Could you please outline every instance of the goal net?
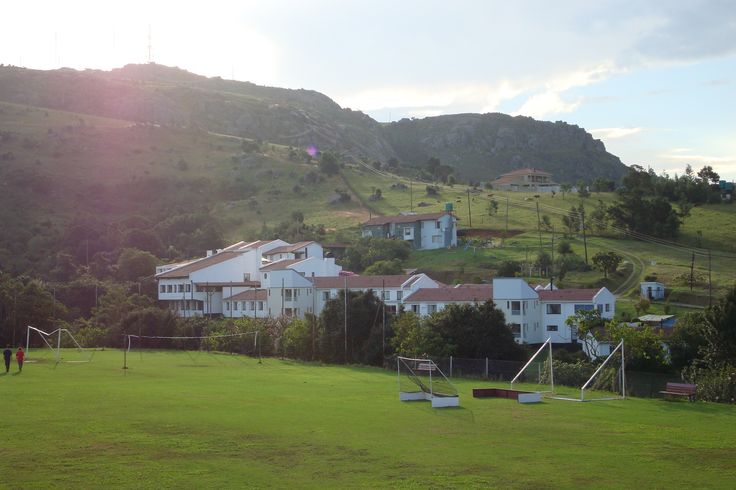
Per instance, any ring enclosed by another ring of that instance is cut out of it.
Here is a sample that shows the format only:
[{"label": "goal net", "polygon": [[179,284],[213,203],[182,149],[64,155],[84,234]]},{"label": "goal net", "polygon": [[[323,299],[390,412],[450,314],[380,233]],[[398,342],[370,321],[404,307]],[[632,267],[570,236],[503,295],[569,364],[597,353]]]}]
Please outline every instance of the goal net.
[{"label": "goal net", "polygon": [[46,332],[38,328],[31,326],[27,326],[27,333],[25,350],[26,358],[26,362],[50,362],[83,363],[90,362],[94,356],[95,348],[84,348],[69,330],[64,328],[58,328],[50,332]]},{"label": "goal net", "polygon": [[459,397],[457,389],[448,379],[436,364],[430,359],[419,359],[403,357],[397,357],[397,369],[400,399],[401,401],[422,400],[430,400],[433,408],[453,406],[459,406]]},{"label": "goal net", "polygon": [[512,380],[510,384],[512,389],[545,393],[554,393],[555,389],[554,384],[554,375],[552,345],[551,338],[548,338],[539,348],[521,369]]},{"label": "goal net", "polygon": [[153,336],[130,334],[126,334],[124,340],[124,369],[128,368],[131,361],[136,362],[144,360],[144,352],[147,357],[152,354],[176,351],[184,352],[193,365],[203,365],[208,360],[214,360],[212,355],[243,356],[257,357],[260,363],[260,345],[258,331],[241,332],[194,336]]}]

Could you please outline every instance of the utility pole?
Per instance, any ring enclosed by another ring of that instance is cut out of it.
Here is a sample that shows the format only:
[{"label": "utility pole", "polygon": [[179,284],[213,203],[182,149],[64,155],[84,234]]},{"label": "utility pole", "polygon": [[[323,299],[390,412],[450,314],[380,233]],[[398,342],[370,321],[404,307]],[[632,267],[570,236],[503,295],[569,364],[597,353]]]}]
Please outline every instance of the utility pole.
[{"label": "utility pole", "polygon": [[468,188],[467,191],[468,207],[468,211],[469,227],[473,228],[472,227],[472,216],[471,212],[470,193],[470,188]]},{"label": "utility pole", "polygon": [[413,181],[414,180],[410,179],[410,211],[413,211]]},{"label": "utility pole", "polygon": [[552,239],[551,252],[552,272],[552,276],[554,273],[554,262],[555,264],[554,257],[554,247],[555,237],[554,226],[552,226]]},{"label": "utility pole", "polygon": [[695,255],[693,251],[691,257],[691,262],[690,281],[689,279],[690,287],[690,288],[691,293],[693,289],[694,273],[694,269]]},{"label": "utility pole", "polygon": [[385,299],[386,295],[385,288],[385,279],[382,279],[382,336],[382,355],[385,355],[385,322],[386,318],[385,307]]},{"label": "utility pole", "polygon": [[538,221],[538,230],[539,242],[540,252],[542,252],[542,243],[541,228],[541,224],[539,208],[539,203],[537,198],[536,203],[536,209]]},{"label": "utility pole", "polygon": [[708,302],[709,307],[712,306],[712,294],[711,267],[711,252],[712,251],[708,250],[708,278],[709,304]]},{"label": "utility pole", "polygon": [[345,276],[344,297],[344,355],[345,363],[347,364],[348,357],[347,356],[347,307],[348,303],[347,299],[348,295],[348,287],[347,283],[348,281],[347,276]]},{"label": "utility pole", "polygon": [[581,208],[579,212],[581,217],[582,229],[584,242],[585,260],[586,265],[588,265],[588,259],[587,238],[585,226],[585,213],[581,203]]},{"label": "utility pole", "polygon": [[506,195],[506,204],[505,223],[505,227],[504,242],[506,241],[505,240],[508,236],[508,225],[509,209],[509,205],[508,192]]}]

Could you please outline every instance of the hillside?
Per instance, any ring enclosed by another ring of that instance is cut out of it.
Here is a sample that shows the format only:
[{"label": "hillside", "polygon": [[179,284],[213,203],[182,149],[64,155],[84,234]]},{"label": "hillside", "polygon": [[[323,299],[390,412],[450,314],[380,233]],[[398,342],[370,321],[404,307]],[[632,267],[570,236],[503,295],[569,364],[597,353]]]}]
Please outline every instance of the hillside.
[{"label": "hillside", "polygon": [[405,119],[389,125],[385,130],[392,147],[401,159],[414,165],[421,165],[433,156],[438,157],[444,164],[457,168],[463,180],[485,180],[521,167],[536,167],[551,172],[557,182],[575,182],[579,179],[591,180],[596,177],[606,177],[618,182],[628,169],[618,158],[606,151],[603,142],[594,138],[582,128],[559,121],[554,123],[544,122],[521,116],[513,117],[498,113],[488,114],[463,114],[442,116],[420,119]]},{"label": "hillside", "polygon": [[150,64],[128,66],[107,72],[93,70],[81,71],[69,70],[39,71],[7,66],[0,68],[0,101],[132,121],[179,127],[196,127],[212,132],[260,140],[303,149],[312,146],[320,150],[335,150],[350,160],[360,159],[385,163],[394,157],[407,166],[421,165],[432,155],[455,169],[456,176],[462,179],[490,180],[509,170],[523,166],[533,166],[552,172],[557,180],[571,182],[603,176],[618,180],[626,170],[618,158],[606,152],[603,144],[581,128],[561,122],[551,123],[500,114],[468,114],[408,120],[382,125],[363,113],[342,108],[328,97],[316,91],[264,87],[250,83],[203,77],[177,68]]}]

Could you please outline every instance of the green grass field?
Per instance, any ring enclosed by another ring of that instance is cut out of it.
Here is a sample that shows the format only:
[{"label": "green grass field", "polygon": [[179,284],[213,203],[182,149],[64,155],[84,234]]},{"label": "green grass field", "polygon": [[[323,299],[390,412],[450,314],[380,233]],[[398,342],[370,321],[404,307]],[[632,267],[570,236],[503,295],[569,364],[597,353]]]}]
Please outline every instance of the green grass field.
[{"label": "green grass field", "polygon": [[[326,366],[268,359],[260,365],[255,359],[223,354],[151,352],[129,354],[127,371],[122,370],[122,351],[97,351],[91,363],[62,363],[56,366],[44,351],[44,360],[32,352],[22,374],[0,375],[4,406],[0,423],[3,445],[0,472],[8,488],[81,488],[110,486],[135,488],[330,487],[475,487],[550,488],[578,486],[634,488],[643,487],[732,488],[736,472],[736,413],[732,405],[639,399],[586,403],[546,400],[540,405],[523,405],[504,399],[472,399],[471,389],[489,383],[467,380],[456,381],[461,395],[461,409],[431,409],[428,402],[399,403],[395,372],[371,368]],[[81,356],[66,351],[63,358],[71,361]]]}]

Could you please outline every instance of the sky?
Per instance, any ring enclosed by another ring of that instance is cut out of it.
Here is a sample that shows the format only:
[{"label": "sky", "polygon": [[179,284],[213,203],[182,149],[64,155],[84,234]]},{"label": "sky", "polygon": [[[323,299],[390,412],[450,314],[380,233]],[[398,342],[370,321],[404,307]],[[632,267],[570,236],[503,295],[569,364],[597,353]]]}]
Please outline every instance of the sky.
[{"label": "sky", "polygon": [[571,123],[585,128],[625,163],[654,168],[657,173],[681,174],[688,163],[697,169],[709,164],[725,179],[736,180],[736,2],[685,0],[508,1],[358,0],[182,1],[24,1],[2,6],[4,21],[0,34],[0,62],[37,69],[76,68],[108,69],[149,61],[183,68],[195,73],[288,88],[306,88],[325,93],[343,107],[360,110],[383,122],[465,112],[497,112]]}]

